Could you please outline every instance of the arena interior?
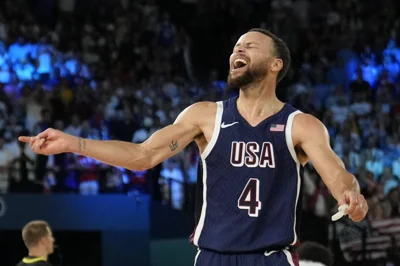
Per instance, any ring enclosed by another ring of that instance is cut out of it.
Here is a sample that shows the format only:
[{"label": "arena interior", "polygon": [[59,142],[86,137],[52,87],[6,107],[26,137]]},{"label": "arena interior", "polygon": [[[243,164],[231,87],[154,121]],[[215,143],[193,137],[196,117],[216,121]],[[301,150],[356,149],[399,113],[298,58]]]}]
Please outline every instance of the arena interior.
[{"label": "arena interior", "polygon": [[100,140],[120,140],[141,143],[160,128],[172,123],[183,109],[194,102],[224,100],[238,93],[226,83],[229,56],[238,38],[252,27],[265,28],[281,37],[291,50],[292,64],[287,77],[278,85],[277,92],[280,99],[303,111],[319,118],[328,129],[333,150],[340,156],[349,171],[355,175],[369,204],[368,218],[356,225],[346,218],[334,223],[330,219],[338,206],[310,163],[306,166],[303,180],[302,213],[299,238],[301,242],[312,241],[326,246],[333,252],[336,266],[355,265],[391,266],[400,265],[400,48],[400,2],[395,0],[167,0],[2,0],[0,6],[0,249],[2,265],[16,265],[27,253],[21,238],[21,228],[31,220],[47,220],[52,227],[58,248],[50,258],[52,265],[75,266],[112,266],[127,265],[150,266],[193,265],[196,250],[188,241],[193,228],[199,158],[197,145],[190,145],[181,153],[150,170],[134,171],[111,167],[94,160],[73,154],[46,156],[34,154],[29,147],[17,141],[19,135],[35,135],[50,126],[76,136]]}]

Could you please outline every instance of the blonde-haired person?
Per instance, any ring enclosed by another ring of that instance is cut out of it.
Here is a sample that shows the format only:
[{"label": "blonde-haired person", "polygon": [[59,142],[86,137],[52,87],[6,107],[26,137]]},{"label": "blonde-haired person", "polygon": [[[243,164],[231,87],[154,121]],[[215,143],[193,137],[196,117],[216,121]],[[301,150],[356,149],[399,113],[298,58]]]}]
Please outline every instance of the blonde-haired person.
[{"label": "blonde-haired person", "polygon": [[22,231],[22,236],[24,243],[28,250],[28,256],[24,257],[18,264],[17,266],[23,266],[27,265],[34,266],[52,266],[47,261],[49,255],[53,253],[54,249],[54,239],[50,228],[47,222],[43,221],[32,221],[25,225]]}]

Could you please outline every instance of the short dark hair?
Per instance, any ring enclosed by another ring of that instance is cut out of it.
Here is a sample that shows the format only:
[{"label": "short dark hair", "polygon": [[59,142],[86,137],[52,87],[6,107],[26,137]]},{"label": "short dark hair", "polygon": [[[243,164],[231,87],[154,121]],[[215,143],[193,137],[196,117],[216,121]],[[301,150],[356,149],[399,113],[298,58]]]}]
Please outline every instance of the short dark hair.
[{"label": "short dark hair", "polygon": [[247,31],[250,32],[258,32],[263,34],[271,38],[273,42],[275,55],[283,61],[283,67],[278,74],[277,81],[278,82],[280,82],[286,75],[290,66],[291,62],[290,50],[289,49],[284,41],[271,32],[265,29],[259,28],[254,28]]},{"label": "short dark hair", "polygon": [[22,237],[25,244],[25,245],[28,249],[37,245],[42,238],[48,236],[49,234],[49,226],[47,222],[43,221],[32,221],[27,224],[24,227],[22,231]]},{"label": "short dark hair", "polygon": [[331,251],[327,248],[322,245],[315,242],[307,241],[302,244],[297,248],[297,252],[298,252],[300,260],[304,260],[308,261],[317,262],[321,263],[327,266],[332,266],[333,264],[333,255]]}]

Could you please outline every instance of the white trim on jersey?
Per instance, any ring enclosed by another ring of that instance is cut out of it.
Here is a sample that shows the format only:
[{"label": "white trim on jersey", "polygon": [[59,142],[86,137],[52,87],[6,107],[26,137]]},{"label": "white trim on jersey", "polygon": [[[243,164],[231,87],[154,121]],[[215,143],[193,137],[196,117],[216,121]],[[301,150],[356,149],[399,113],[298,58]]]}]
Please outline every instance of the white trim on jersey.
[{"label": "white trim on jersey", "polygon": [[202,180],[203,184],[203,201],[200,218],[196,227],[194,237],[194,244],[198,247],[198,242],[202,231],[204,226],[205,216],[206,218],[207,198],[207,171],[206,158],[210,153],[217,142],[220,131],[223,112],[223,102],[217,102],[217,109],[214,126],[213,133],[209,143],[201,155],[202,164],[203,170],[203,176]]},{"label": "white trim on jersey", "polygon": [[285,254],[290,265],[291,266],[295,266],[295,264],[293,260],[292,253],[291,255],[290,251],[286,250],[283,250],[284,254]]},{"label": "white trim on jersey", "polygon": [[288,117],[285,130],[285,136],[287,145],[290,153],[293,159],[296,163],[300,163],[297,157],[297,155],[293,144],[292,133],[292,129],[294,117],[298,114],[303,113],[300,111],[296,111],[292,113],[288,116]]},{"label": "white trim on jersey", "polygon": [[288,117],[285,130],[285,135],[287,146],[292,157],[296,164],[297,178],[298,178],[297,187],[297,191],[295,207],[294,214],[294,222],[293,226],[294,234],[294,239],[292,243],[292,245],[296,244],[297,240],[298,240],[296,232],[296,222],[297,207],[300,191],[301,186],[300,167],[300,162],[298,158],[297,157],[293,142],[292,133],[292,129],[294,117],[298,114],[303,113],[300,111],[296,111],[292,113]]},{"label": "white trim on jersey", "polygon": [[198,250],[194,260],[194,266],[196,266],[198,258],[201,252],[201,251],[199,248]]},{"label": "white trim on jersey", "polygon": [[217,105],[217,110],[215,118],[213,133],[211,137],[210,141],[201,155],[202,159],[206,159],[206,158],[210,153],[215,145],[218,139],[219,133],[221,128],[221,124],[223,111],[223,103],[220,101],[216,103]]}]

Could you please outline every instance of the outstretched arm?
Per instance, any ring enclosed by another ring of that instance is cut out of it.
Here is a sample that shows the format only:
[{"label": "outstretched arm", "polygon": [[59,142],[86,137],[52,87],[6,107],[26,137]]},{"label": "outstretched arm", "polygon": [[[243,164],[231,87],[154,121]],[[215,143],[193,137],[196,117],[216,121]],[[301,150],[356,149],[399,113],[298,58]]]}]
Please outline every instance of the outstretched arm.
[{"label": "outstretched arm", "polygon": [[196,136],[201,133],[195,125],[188,124],[183,121],[178,121],[173,124],[163,128],[154,133],[145,143],[138,144],[120,141],[104,141],[76,138],[73,142],[69,150],[71,152],[76,153],[96,159],[110,165],[122,167],[133,170],[143,170],[151,168],[155,166],[166,159],[175,155],[184,149],[189,143],[193,141]]},{"label": "outstretched arm", "polygon": [[343,162],[334,152],[330,146],[329,135],[324,125],[317,119],[310,115],[300,114],[295,117],[293,125],[293,138],[298,147],[303,151],[312,162],[316,170],[319,174],[326,185],[330,190],[334,198],[338,201],[339,205],[349,204],[349,208],[347,212],[354,221],[358,221],[363,219],[368,209],[368,206],[364,198],[361,194],[358,182],[354,176],[346,170]]},{"label": "outstretched arm", "polygon": [[174,124],[168,126],[156,132],[146,141],[140,144],[118,141],[102,141],[85,139],[72,136],[53,129],[49,129],[34,137],[19,137],[21,141],[28,142],[33,150],[37,153],[46,154],[46,155],[64,152],[72,152],[93,158],[107,164],[134,170],[142,170],[151,168],[164,160],[177,154],[202,133],[199,124],[199,113],[210,104],[208,103],[197,103],[187,108],[179,115]]}]

